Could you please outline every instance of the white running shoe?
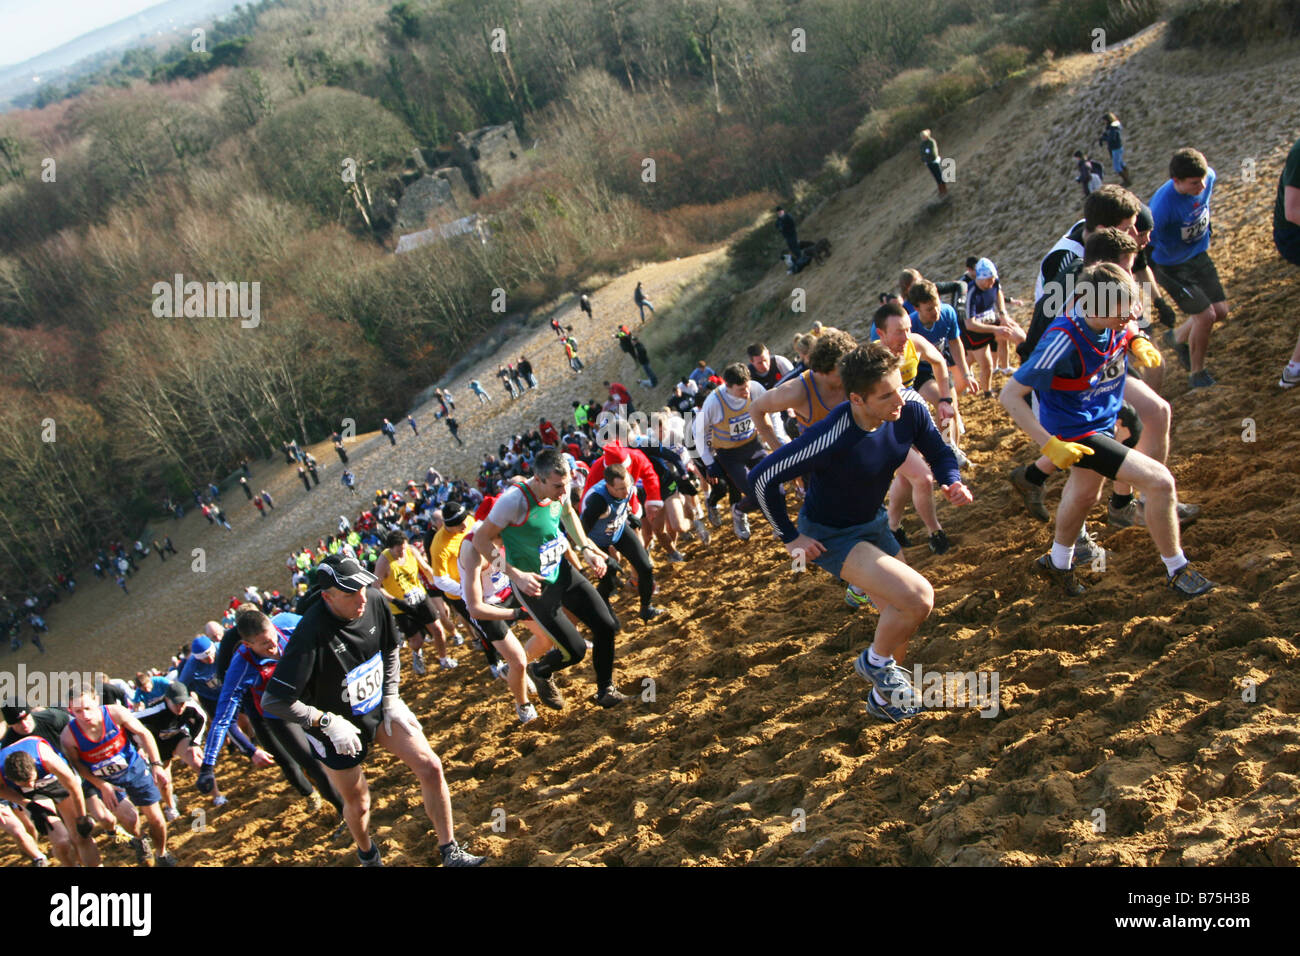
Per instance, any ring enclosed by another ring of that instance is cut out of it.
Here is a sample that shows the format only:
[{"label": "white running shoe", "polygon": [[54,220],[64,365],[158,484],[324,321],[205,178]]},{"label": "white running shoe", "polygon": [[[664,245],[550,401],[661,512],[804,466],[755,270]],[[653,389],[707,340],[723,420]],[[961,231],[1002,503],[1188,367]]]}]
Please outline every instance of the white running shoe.
[{"label": "white running shoe", "polygon": [[733,506],[732,510],[733,524],[733,529],[737,537],[742,541],[747,542],[751,536],[751,532],[747,516],[744,512]]},{"label": "white running shoe", "polygon": [[489,666],[489,670],[493,677],[504,680],[508,680],[509,668],[508,662],[501,661]]},{"label": "white running shoe", "polygon": [[449,657],[442,657],[439,662],[440,668],[444,670],[448,670],[456,668],[458,665],[457,661],[453,658]]},{"label": "white running shoe", "polygon": [[420,676],[427,675],[427,668],[424,659],[422,649],[412,652],[412,666],[415,673]]},{"label": "white running shoe", "polygon": [[702,543],[706,545],[710,543],[711,537],[710,531],[701,518],[696,518],[693,523],[693,528]]},{"label": "white running shoe", "polygon": [[521,724],[526,724],[538,718],[538,712],[533,704],[530,702],[522,705],[515,703],[517,715]]},{"label": "white running shoe", "polygon": [[178,810],[173,806],[165,806],[163,813],[164,817],[167,822],[172,822],[179,818],[180,815]]},{"label": "white running shoe", "polygon": [[220,807],[225,806],[228,802],[228,798],[223,794],[219,794],[213,798],[213,807]]}]

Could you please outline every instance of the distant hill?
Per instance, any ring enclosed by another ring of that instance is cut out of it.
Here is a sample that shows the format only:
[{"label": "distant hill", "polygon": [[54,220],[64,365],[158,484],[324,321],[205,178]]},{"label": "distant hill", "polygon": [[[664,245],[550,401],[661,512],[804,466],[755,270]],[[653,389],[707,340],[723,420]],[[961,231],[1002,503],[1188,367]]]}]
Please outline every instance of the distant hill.
[{"label": "distant hill", "polygon": [[105,54],[119,53],[133,46],[169,46],[188,37],[192,28],[212,19],[223,16],[239,5],[240,0],[166,0],[132,16],[87,33],[52,50],[44,52],[21,63],[0,68],[0,112],[15,108],[14,98],[34,92],[39,86],[51,83],[65,83],[100,66]]}]

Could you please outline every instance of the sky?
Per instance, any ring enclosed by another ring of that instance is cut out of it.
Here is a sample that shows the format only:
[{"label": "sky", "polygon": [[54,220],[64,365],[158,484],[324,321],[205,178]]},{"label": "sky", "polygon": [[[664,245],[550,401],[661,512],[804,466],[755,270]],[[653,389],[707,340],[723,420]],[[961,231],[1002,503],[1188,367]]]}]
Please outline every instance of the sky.
[{"label": "sky", "polygon": [[160,0],[0,0],[0,67],[18,63],[57,47],[84,34],[132,15],[155,5]]}]

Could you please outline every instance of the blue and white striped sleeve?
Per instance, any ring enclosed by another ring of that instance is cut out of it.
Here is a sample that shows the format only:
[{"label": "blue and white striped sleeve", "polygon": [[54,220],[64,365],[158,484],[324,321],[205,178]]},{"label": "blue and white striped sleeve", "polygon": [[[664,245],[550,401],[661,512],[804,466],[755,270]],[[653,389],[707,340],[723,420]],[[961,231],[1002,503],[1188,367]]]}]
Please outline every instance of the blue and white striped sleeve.
[{"label": "blue and white striped sleeve", "polygon": [[799,533],[788,514],[781,484],[800,476],[811,473],[824,465],[833,453],[835,444],[846,437],[852,426],[852,414],[846,410],[831,416],[801,433],[799,437],[765,457],[748,474],[755,496],[764,515],[777,531],[783,543],[789,543],[797,538]]}]

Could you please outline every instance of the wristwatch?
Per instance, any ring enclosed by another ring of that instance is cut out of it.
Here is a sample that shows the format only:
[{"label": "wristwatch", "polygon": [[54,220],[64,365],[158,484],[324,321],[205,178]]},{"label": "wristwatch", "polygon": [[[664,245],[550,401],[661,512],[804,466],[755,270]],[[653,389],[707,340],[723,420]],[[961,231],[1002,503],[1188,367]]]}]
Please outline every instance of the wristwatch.
[{"label": "wristwatch", "polygon": [[942,397],[937,401],[941,402],[945,402],[951,405],[953,401],[951,397]]},{"label": "wristwatch", "polygon": [[325,730],[332,723],[332,716],[328,713],[323,713],[320,717],[318,723],[318,729]]}]

